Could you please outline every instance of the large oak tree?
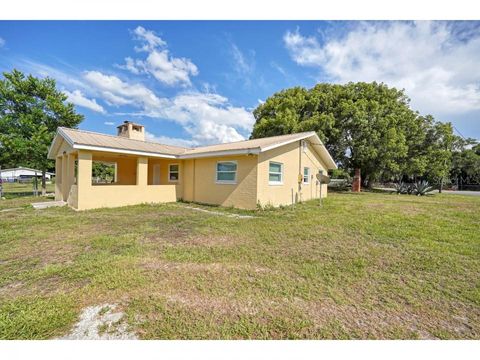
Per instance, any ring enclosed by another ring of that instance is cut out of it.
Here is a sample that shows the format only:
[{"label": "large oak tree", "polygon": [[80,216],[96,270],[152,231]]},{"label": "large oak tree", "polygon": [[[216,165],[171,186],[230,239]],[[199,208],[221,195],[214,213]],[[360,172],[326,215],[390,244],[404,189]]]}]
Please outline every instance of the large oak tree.
[{"label": "large oak tree", "polygon": [[342,85],[321,83],[310,89],[298,87],[284,90],[274,94],[254,110],[256,120],[251,137],[255,138],[315,130],[340,167],[350,170],[361,168],[364,187],[382,179],[406,176],[421,176],[437,180],[447,175],[450,167],[453,136],[451,124],[437,123],[431,116],[421,116],[410,108],[409,100],[404,91],[389,87],[382,83],[367,83],[361,82]]},{"label": "large oak tree", "polygon": [[2,165],[19,166],[29,166],[42,171],[42,194],[46,192],[45,179],[45,172],[54,167],[53,161],[47,159],[48,149],[59,126],[76,128],[83,119],[83,115],[77,114],[73,104],[66,102],[67,96],[56,88],[55,80],[48,78],[40,79],[30,75],[26,76],[17,69],[9,73],[3,73],[4,78],[0,80],[0,160]]}]

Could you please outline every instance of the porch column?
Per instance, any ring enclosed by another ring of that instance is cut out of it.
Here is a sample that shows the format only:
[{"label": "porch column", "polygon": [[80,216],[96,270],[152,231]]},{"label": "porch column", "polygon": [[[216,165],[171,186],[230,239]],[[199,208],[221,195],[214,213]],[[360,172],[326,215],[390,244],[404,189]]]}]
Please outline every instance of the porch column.
[{"label": "porch column", "polygon": [[68,196],[68,155],[64,154],[63,153],[62,160],[62,200],[67,202]]},{"label": "porch column", "polygon": [[62,190],[62,156],[58,156],[56,157],[55,170],[55,201],[59,201],[63,199]]},{"label": "porch column", "polygon": [[80,210],[85,207],[82,203],[88,203],[89,196],[88,195],[89,189],[91,188],[92,164],[92,153],[80,150],[78,153],[77,181],[78,201],[78,209]]},{"label": "porch column", "polygon": [[148,158],[146,157],[138,157],[137,160],[137,172],[136,185],[139,186],[147,186],[148,182]]},{"label": "porch column", "polygon": [[75,154],[71,153],[69,154],[68,155],[68,165],[67,172],[68,176],[67,181],[67,198],[68,198],[70,191],[71,187],[74,183],[75,169]]}]

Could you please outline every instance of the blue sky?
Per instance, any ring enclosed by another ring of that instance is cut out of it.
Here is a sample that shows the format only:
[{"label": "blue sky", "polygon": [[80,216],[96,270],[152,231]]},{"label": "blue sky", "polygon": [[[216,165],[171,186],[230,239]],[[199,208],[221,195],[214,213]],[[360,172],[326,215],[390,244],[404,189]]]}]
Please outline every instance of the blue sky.
[{"label": "blue sky", "polygon": [[39,76],[52,76],[85,118],[79,128],[114,134],[116,125],[127,119],[145,124],[150,140],[188,146],[248,139],[254,120],[251,111],[271,94],[284,88],[295,86],[312,87],[316,82],[383,81],[390,85],[405,89],[412,100],[411,107],[423,114],[431,113],[439,120],[452,122],[465,137],[480,138],[480,22],[372,22],[290,21],[102,21],[0,21],[0,71],[10,71],[14,68]]}]

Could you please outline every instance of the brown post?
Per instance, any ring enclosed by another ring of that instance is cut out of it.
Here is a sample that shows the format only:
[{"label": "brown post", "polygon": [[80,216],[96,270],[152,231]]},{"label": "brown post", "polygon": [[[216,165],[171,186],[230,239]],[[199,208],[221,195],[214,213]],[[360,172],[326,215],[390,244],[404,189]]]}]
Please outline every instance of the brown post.
[{"label": "brown post", "polygon": [[357,168],[355,170],[355,175],[353,179],[352,188],[352,192],[360,192],[361,190],[361,175],[360,170],[361,169]]}]

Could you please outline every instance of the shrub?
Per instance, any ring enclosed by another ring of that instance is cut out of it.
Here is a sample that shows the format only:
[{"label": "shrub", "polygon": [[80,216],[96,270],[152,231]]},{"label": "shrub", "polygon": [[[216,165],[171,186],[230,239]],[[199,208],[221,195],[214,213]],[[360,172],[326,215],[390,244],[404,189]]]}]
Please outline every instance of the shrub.
[{"label": "shrub", "polygon": [[433,187],[429,185],[428,181],[418,181],[413,185],[414,191],[414,192],[417,196],[421,196],[425,195],[429,192],[433,190]]}]

